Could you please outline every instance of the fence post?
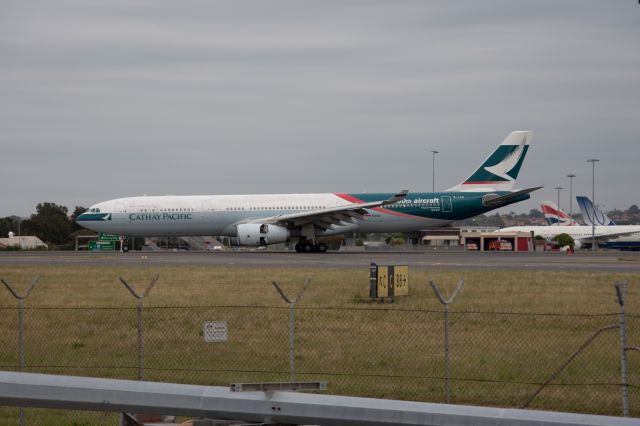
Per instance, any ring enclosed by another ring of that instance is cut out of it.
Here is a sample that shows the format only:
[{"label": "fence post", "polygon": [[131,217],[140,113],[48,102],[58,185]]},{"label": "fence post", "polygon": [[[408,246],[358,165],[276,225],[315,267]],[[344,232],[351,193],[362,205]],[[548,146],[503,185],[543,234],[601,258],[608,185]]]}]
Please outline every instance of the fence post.
[{"label": "fence post", "polygon": [[[36,276],[32,281],[30,286],[23,295],[18,294],[10,285],[10,284],[1,277],[0,280],[11,294],[14,298],[18,300],[18,313],[19,329],[18,333],[19,347],[19,371],[23,372],[25,361],[24,336],[25,332],[24,319],[24,301],[39,282],[39,276]],[[23,426],[25,421],[24,416],[24,409],[20,407],[19,416],[20,425]]]},{"label": "fence post", "polygon": [[619,327],[618,323],[612,325],[604,326],[599,329],[593,334],[575,351],[570,355],[568,359],[564,362],[555,370],[552,373],[525,401],[519,408],[526,409],[533,400],[533,399],[539,395],[542,390],[546,387],[554,380],[572,363],[574,359],[590,346],[600,334],[608,330],[614,329]]},{"label": "fence post", "polygon": [[615,288],[618,301],[620,308],[620,320],[619,324],[620,334],[621,371],[622,377],[622,390],[623,412],[624,417],[629,417],[628,388],[628,379],[627,350],[629,349],[627,346],[626,332],[625,303],[628,287],[628,283],[625,281],[615,283]]},{"label": "fence post", "polygon": [[430,281],[430,284],[440,302],[444,305],[444,313],[445,345],[445,382],[446,402],[449,403],[451,398],[450,383],[450,366],[449,353],[450,355],[449,346],[449,306],[453,301],[464,284],[464,279],[461,279],[457,285],[453,293],[449,299],[444,299],[444,298],[433,281]]},{"label": "fence post", "polygon": [[297,295],[294,299],[289,299],[275,281],[271,282],[281,296],[289,305],[289,354],[290,376],[290,381],[294,383],[296,379],[295,362],[295,319],[294,312],[295,306],[310,283],[310,279],[306,278],[303,286]]},{"label": "fence post", "polygon": [[150,283],[144,291],[140,294],[135,291],[122,277],[118,277],[119,279],[128,290],[137,300],[137,327],[138,339],[137,343],[138,349],[138,380],[144,380],[144,346],[143,323],[143,301],[155,284],[159,277],[159,274],[155,274],[157,275],[151,279]]}]

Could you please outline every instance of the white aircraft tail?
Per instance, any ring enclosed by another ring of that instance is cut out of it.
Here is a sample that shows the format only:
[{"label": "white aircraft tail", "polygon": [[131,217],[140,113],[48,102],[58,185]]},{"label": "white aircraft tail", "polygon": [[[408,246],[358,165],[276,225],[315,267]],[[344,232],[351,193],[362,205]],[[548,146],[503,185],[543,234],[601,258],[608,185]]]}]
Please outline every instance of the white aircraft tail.
[{"label": "white aircraft tail", "polygon": [[598,209],[588,197],[584,196],[577,196],[576,199],[580,208],[584,222],[588,225],[603,226],[608,226],[615,225],[615,222],[608,217],[605,213]]},{"label": "white aircraft tail", "polygon": [[509,191],[513,189],[517,177],[533,137],[532,131],[513,131],[506,138],[498,147],[482,164],[470,177],[461,183],[447,190],[448,191],[493,191],[502,190]]},{"label": "white aircraft tail", "polygon": [[558,208],[556,204],[550,201],[545,201],[541,203],[542,211],[548,224],[552,225],[575,226],[579,224],[572,218],[563,210]]}]

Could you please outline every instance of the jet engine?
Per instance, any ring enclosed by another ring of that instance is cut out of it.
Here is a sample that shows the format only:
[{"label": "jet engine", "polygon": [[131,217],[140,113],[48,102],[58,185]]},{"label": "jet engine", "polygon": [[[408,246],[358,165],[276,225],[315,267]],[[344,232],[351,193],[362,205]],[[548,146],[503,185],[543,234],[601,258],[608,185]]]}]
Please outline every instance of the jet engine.
[{"label": "jet engine", "polygon": [[251,223],[237,225],[237,234],[238,240],[241,245],[254,246],[265,246],[271,244],[285,243],[289,238],[289,230],[285,227],[269,224],[255,224]]}]

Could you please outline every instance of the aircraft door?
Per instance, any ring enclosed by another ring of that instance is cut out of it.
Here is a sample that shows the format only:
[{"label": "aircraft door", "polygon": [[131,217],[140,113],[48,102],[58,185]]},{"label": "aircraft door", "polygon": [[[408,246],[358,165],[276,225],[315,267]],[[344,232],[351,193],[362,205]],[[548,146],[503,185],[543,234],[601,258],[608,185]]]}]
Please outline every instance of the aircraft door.
[{"label": "aircraft door", "polygon": [[442,201],[442,212],[452,212],[452,200],[451,196],[443,196],[441,197]]}]

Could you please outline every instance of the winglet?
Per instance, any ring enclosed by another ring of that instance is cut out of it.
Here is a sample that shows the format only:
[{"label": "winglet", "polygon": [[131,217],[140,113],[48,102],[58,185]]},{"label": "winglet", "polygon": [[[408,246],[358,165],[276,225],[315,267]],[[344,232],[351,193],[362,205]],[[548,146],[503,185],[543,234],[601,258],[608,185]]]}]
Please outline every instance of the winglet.
[{"label": "winglet", "polygon": [[386,200],[382,203],[382,205],[386,205],[393,204],[400,201],[406,197],[409,191],[407,190],[403,190],[396,194],[392,197]]}]

